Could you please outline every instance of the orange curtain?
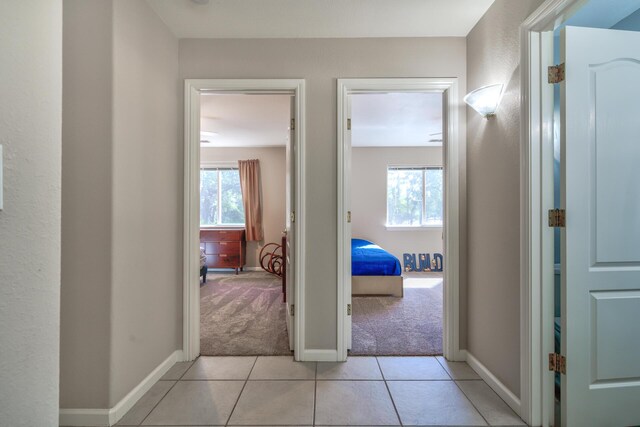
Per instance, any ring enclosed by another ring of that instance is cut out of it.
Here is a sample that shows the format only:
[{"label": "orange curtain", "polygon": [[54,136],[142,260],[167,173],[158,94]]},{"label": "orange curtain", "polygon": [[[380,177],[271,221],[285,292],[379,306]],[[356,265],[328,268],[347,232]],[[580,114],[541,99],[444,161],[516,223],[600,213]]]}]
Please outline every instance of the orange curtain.
[{"label": "orange curtain", "polygon": [[256,159],[252,160],[241,160],[238,162],[239,166],[239,172],[245,216],[246,241],[258,241],[263,240],[263,235],[262,212],[260,170],[259,160]]}]

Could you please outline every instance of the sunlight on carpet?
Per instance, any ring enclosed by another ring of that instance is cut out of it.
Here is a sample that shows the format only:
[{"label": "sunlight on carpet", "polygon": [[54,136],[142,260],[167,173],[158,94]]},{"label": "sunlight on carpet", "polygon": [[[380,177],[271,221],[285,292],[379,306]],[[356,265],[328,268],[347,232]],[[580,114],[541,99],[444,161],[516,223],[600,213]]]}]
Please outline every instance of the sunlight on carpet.
[{"label": "sunlight on carpet", "polygon": [[282,300],[282,283],[280,278],[265,272],[243,272],[238,275],[232,274],[209,274],[207,283],[200,288],[201,323],[200,332],[201,355],[211,356],[228,355],[290,355],[288,336],[286,326],[286,306]]}]

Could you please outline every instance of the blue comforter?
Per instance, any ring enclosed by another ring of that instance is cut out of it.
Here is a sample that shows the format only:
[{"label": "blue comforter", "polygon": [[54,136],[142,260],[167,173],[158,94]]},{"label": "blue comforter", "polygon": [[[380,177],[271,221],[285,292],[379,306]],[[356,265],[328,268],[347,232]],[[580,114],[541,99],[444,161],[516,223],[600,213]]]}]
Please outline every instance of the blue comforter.
[{"label": "blue comforter", "polygon": [[352,239],[352,276],[399,276],[402,272],[400,261],[393,255],[371,242],[361,239]]}]

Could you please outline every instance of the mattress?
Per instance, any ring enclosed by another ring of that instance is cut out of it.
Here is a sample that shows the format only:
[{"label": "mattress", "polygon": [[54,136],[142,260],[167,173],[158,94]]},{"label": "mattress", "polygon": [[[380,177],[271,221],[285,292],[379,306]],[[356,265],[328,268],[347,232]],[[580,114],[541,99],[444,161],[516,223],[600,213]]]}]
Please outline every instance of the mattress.
[{"label": "mattress", "polygon": [[400,261],[393,255],[372,242],[362,239],[352,239],[352,276],[400,276],[402,272]]}]

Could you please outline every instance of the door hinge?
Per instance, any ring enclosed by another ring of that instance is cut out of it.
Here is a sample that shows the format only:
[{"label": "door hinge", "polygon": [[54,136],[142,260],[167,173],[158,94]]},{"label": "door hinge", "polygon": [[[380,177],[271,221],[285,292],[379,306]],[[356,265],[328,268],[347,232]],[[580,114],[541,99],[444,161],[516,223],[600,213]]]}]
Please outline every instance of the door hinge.
[{"label": "door hinge", "polygon": [[293,223],[295,223],[295,211],[292,211],[290,214],[290,221]]},{"label": "door hinge", "polygon": [[348,118],[347,121],[347,130],[351,130],[351,118]]},{"label": "door hinge", "polygon": [[566,219],[565,209],[552,209],[548,211],[548,223],[549,227],[565,227]]},{"label": "door hinge", "polygon": [[293,316],[295,315],[295,306],[296,305],[292,304],[290,306],[290,315]]},{"label": "door hinge", "polygon": [[347,315],[350,316],[352,315],[352,306],[351,304],[347,304]]},{"label": "door hinge", "polygon": [[351,223],[351,211],[348,211],[347,214],[347,222],[350,223]]},{"label": "door hinge", "polygon": [[548,83],[552,84],[556,84],[565,81],[565,64],[561,62],[561,64],[553,66],[548,66]]},{"label": "door hinge", "polygon": [[290,123],[290,130],[295,130],[295,118],[291,118]]},{"label": "door hinge", "polygon": [[562,374],[566,374],[566,360],[565,356],[555,353],[549,353],[549,371],[558,372]]}]

